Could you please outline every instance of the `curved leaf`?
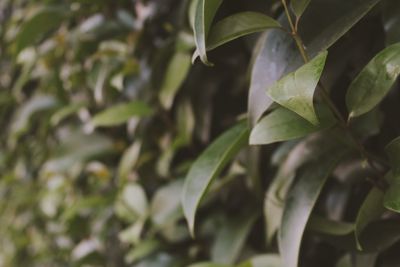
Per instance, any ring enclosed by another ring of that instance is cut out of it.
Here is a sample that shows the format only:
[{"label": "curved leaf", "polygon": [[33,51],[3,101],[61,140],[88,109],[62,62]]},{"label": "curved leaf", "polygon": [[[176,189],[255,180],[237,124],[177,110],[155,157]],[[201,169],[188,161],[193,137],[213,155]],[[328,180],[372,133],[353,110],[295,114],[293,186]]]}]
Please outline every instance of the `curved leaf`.
[{"label": "curved leaf", "polygon": [[269,144],[282,141],[290,140],[303,137],[309,134],[332,126],[334,122],[332,115],[327,110],[321,109],[321,113],[320,117],[321,121],[320,125],[316,126],[310,123],[295,113],[284,108],[280,107],[268,114],[252,129],[250,136],[250,144],[252,145]]},{"label": "curved leaf", "polygon": [[355,236],[358,250],[362,250],[362,246],[359,239],[361,234],[368,224],[375,220],[379,218],[383,212],[383,192],[379,189],[373,187],[365,199],[358,212],[355,224]]},{"label": "curved leaf", "polygon": [[185,180],[182,196],[182,204],[185,216],[192,236],[194,236],[194,225],[197,208],[201,200],[210,184],[220,173],[229,161],[242,147],[246,145],[249,131],[245,122],[242,122],[230,129],[222,135],[210,145],[207,148],[193,164]]},{"label": "curved leaf", "polygon": [[120,104],[109,108],[102,112],[95,115],[92,120],[93,125],[97,127],[101,126],[105,127],[114,126],[125,123],[126,122],[133,117],[138,117],[150,115],[152,113],[152,109],[146,104],[138,101],[136,101],[126,104]]},{"label": "curved leaf", "polygon": [[[253,125],[257,122],[264,112],[269,108],[272,103],[271,99],[265,95],[265,90],[282,77],[302,65],[302,59],[291,36],[284,32],[276,29],[271,29],[267,34],[260,37],[264,44],[257,54],[251,73],[251,81],[248,100],[248,110],[250,121]],[[326,0],[312,0],[299,25],[299,30],[310,57],[314,57],[322,51],[326,50],[331,46],[351,28],[377,4],[380,0],[366,0],[348,1]],[[286,17],[282,16],[279,21],[285,21]]]},{"label": "curved leaf", "polygon": [[313,214],[312,218],[311,216],[307,225],[307,230],[313,231],[319,233],[331,235],[346,235],[353,232],[355,228],[355,225],[351,223],[344,222],[331,220],[327,218],[324,218]]},{"label": "curved leaf", "polygon": [[220,21],[214,26],[211,28],[207,42],[207,50],[211,50],[221,45],[238,38],[249,34],[265,30],[271,28],[281,28],[280,24],[272,18],[261,13],[255,12],[242,12],[230,16]]},{"label": "curved leaf", "polygon": [[376,55],[359,74],[351,84],[346,95],[346,103],[350,113],[350,118],[359,116],[373,109],[377,105],[379,104],[389,91],[396,80],[400,73],[400,43],[398,43],[388,47]]},{"label": "curved leaf", "polygon": [[215,242],[212,248],[211,255],[213,262],[228,264],[233,264],[240,255],[247,237],[257,217],[253,215],[254,216],[243,216],[237,219],[231,219],[226,222],[223,226],[221,230],[217,234]]},{"label": "curved leaf", "polygon": [[190,56],[185,53],[177,52],[172,58],[168,66],[163,83],[159,96],[160,101],[164,108],[168,109],[171,108],[173,101],[178,90],[184,81],[190,69],[191,64],[191,60]]},{"label": "curved leaf", "polygon": [[271,99],[283,106],[295,112],[313,124],[318,124],[318,119],[315,113],[313,103],[313,95],[322,73],[327,56],[327,52],[323,52],[306,64],[304,65],[294,72],[286,76],[277,82],[268,89],[267,92]]},{"label": "curved leaf", "polygon": [[194,29],[195,41],[197,49],[195,52],[193,59],[195,59],[198,55],[203,63],[207,65],[212,65],[208,60],[206,52],[206,42],[211,24],[218,9],[222,2],[222,0],[198,0],[198,2],[195,10],[194,23]]},{"label": "curved leaf", "polygon": [[297,182],[292,189],[287,199],[282,220],[282,224],[279,235],[279,246],[283,262],[283,266],[288,267],[297,267],[300,248],[302,238],[308,219],[326,181],[330,174],[339,162],[344,154],[343,150],[339,150],[331,153],[318,161],[318,164],[311,164],[304,171]]}]

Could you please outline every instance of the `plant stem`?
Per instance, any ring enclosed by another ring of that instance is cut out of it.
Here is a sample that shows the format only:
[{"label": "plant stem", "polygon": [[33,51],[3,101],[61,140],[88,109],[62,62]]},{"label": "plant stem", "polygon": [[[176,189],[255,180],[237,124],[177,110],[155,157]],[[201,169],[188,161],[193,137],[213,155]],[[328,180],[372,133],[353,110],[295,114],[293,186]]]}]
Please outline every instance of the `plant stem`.
[{"label": "plant stem", "polygon": [[[374,172],[377,177],[381,176],[378,168],[374,165],[374,161],[362,144],[353,134],[349,128],[345,119],[341,113],[331,99],[328,92],[320,81],[318,83],[320,90],[322,99],[325,101],[329,108],[334,114],[338,121],[340,126],[349,134],[351,140],[362,157],[368,164]],[[298,20],[296,20],[296,26],[294,25],[287,5],[286,0],[281,0],[291,29],[291,34],[301,55],[304,62],[307,63],[309,62],[309,58],[305,48],[304,43],[298,33],[297,28]],[[377,178],[378,179],[372,179],[375,186],[383,190],[387,187],[386,180]]]}]

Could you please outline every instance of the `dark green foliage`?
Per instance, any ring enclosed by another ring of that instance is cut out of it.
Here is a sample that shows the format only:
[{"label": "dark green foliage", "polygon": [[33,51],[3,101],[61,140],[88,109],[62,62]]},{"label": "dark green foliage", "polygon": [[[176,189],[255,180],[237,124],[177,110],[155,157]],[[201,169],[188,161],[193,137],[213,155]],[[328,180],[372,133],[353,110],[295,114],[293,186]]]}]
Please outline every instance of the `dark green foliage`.
[{"label": "dark green foliage", "polygon": [[400,72],[400,6],[397,0],[161,0],[97,0],[0,0],[0,117],[2,129],[0,147],[0,266],[34,266],[241,267],[400,267],[400,161],[400,99],[398,79]]}]

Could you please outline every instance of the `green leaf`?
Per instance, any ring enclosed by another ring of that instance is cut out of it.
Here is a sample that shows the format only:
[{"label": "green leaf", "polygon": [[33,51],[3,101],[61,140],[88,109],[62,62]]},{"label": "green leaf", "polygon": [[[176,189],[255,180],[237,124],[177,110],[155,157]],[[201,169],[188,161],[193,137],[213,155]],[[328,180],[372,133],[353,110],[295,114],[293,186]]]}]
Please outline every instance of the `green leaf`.
[{"label": "green leaf", "polygon": [[56,126],[62,121],[73,114],[77,112],[82,108],[86,106],[86,104],[82,103],[73,103],[71,104],[61,108],[58,110],[51,116],[50,121],[53,126]]},{"label": "green leaf", "polygon": [[[303,64],[303,61],[296,47],[292,37],[281,30],[271,29],[268,34],[261,36],[262,47],[257,53],[254,64],[251,71],[251,81],[248,100],[248,110],[250,122],[254,125],[262,115],[272,104],[271,100],[264,92],[274,83]],[[306,14],[302,16],[299,26],[299,32],[307,49],[308,54],[311,58],[326,50],[348,31],[380,1],[378,0],[340,1],[334,0],[315,0],[311,1]],[[287,20],[283,15],[279,21]]]},{"label": "green leaf", "polygon": [[136,101],[126,104],[121,104],[113,106],[100,113],[95,115],[92,120],[93,125],[97,127],[107,127],[114,126],[122,124],[126,122],[133,117],[140,117],[149,115],[152,113],[152,109],[146,104],[138,101]]},{"label": "green leaf", "polygon": [[35,95],[30,99],[22,105],[18,109],[13,117],[11,127],[11,132],[10,137],[16,140],[20,136],[28,130],[30,126],[32,117],[36,114],[43,111],[49,110],[53,108],[57,107],[58,103],[57,99],[50,95]]},{"label": "green leaf", "polygon": [[282,263],[279,255],[275,254],[264,254],[266,255],[261,255],[255,256],[249,260],[246,261],[237,266],[239,267],[282,267]]},{"label": "green leaf", "polygon": [[383,205],[383,192],[379,189],[373,187],[365,199],[358,212],[357,217],[355,223],[355,236],[357,244],[357,248],[362,251],[362,245],[359,238],[360,238],[361,234],[368,224],[376,220],[380,217],[384,210]]},{"label": "green leaf", "polygon": [[222,135],[210,145],[207,148],[192,165],[185,181],[182,196],[182,204],[185,216],[192,236],[194,236],[194,227],[196,211],[201,200],[212,182],[220,173],[233,156],[234,157],[239,150],[246,145],[248,137],[249,131],[245,122],[242,122],[230,129]]},{"label": "green leaf", "polygon": [[222,0],[198,0],[195,12],[194,21],[194,29],[195,41],[197,49],[195,53],[194,60],[198,55],[203,63],[207,65],[212,65],[208,60],[206,52],[206,42],[211,24],[218,9],[222,2]]},{"label": "green leaf", "polygon": [[283,106],[295,112],[315,125],[318,124],[318,119],[314,111],[313,100],[314,92],[321,76],[327,56],[327,52],[323,52],[309,62],[304,65],[294,72],[289,74],[277,82],[268,89],[267,92],[271,99]]},{"label": "green leaf", "polygon": [[386,190],[384,198],[384,205],[386,208],[395,212],[400,212],[400,137],[393,140],[386,146],[385,151],[389,158],[391,167],[392,167],[392,172],[388,174],[386,179],[389,183],[389,188]]},{"label": "green leaf", "polygon": [[261,13],[255,12],[242,12],[230,16],[221,20],[212,27],[211,28],[207,42],[207,50],[211,50],[221,45],[243,36],[253,33],[263,31],[272,28],[281,28],[280,24],[272,18]]},{"label": "green leaf", "polygon": [[291,3],[291,4],[293,11],[297,18],[300,18],[308,6],[310,4],[311,0],[292,0]]},{"label": "green leaf", "polygon": [[33,45],[37,42],[50,31],[56,29],[63,22],[65,17],[67,14],[67,9],[62,7],[55,7],[47,6],[39,9],[30,17],[23,23],[19,31],[15,41],[16,45],[16,52],[19,53],[23,49],[31,45]]},{"label": "green leaf", "polygon": [[371,110],[382,101],[393,85],[400,73],[400,42],[385,49],[376,55],[359,74],[351,84],[346,95],[346,103],[350,113],[350,118],[359,116]]},{"label": "green leaf", "polygon": [[276,142],[277,142],[295,139],[305,136],[309,134],[323,129],[328,128],[334,124],[334,120],[330,112],[325,109],[321,109],[320,116],[321,124],[317,126],[310,123],[295,113],[284,108],[280,107],[268,114],[252,129],[250,137],[250,145],[270,144]]},{"label": "green leaf", "polygon": [[327,179],[333,170],[339,162],[344,154],[343,150],[338,150],[332,152],[324,157],[319,159],[317,163],[309,165],[304,171],[297,182],[292,189],[287,199],[282,220],[282,224],[279,235],[279,246],[283,262],[283,266],[288,267],[297,267],[302,237],[309,217]]},{"label": "green leaf", "polygon": [[173,223],[183,215],[180,204],[180,196],[182,192],[183,184],[183,179],[178,180],[174,181],[159,189],[155,194],[152,200],[150,210],[152,221],[157,227],[161,227],[169,225]]},{"label": "green leaf", "polygon": [[121,158],[118,168],[118,178],[120,182],[123,182],[127,180],[130,173],[132,169],[138,160],[141,148],[141,143],[140,141],[136,141],[126,149]]},{"label": "green leaf", "polygon": [[241,250],[242,251],[244,244],[255,221],[256,216],[244,216],[237,218],[231,218],[223,225],[221,230],[217,234],[216,239],[211,251],[211,255],[212,261],[224,264],[233,264],[240,255]]},{"label": "green leaf", "polygon": [[123,202],[134,214],[138,219],[143,220],[148,216],[149,212],[149,206],[145,191],[144,190],[142,186],[136,183],[130,183],[126,185],[125,186],[122,191],[120,197]]},{"label": "green leaf", "polygon": [[181,52],[175,53],[170,62],[166,71],[162,87],[159,96],[160,101],[164,108],[170,109],[173,103],[176,93],[183,83],[190,69],[191,63],[191,59],[189,55]]},{"label": "green leaf", "polygon": [[308,230],[319,233],[331,235],[346,235],[353,232],[355,228],[355,225],[351,223],[336,221],[321,217],[321,216],[314,215],[310,217],[310,218],[307,225],[307,230]]}]

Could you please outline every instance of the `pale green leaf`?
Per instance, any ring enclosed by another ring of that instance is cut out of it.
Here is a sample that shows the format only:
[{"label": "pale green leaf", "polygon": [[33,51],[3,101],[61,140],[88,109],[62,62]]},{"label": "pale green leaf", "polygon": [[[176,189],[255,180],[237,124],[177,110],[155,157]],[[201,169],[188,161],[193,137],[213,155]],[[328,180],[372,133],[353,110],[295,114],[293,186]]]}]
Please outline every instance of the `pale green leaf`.
[{"label": "pale green leaf", "polygon": [[279,245],[284,267],[297,267],[301,243],[304,231],[314,206],[328,177],[344,155],[343,149],[332,152],[324,157],[321,157],[318,163],[309,165],[304,171],[290,192],[286,203],[282,220],[282,225],[279,234]]},{"label": "pale green leaf", "polygon": [[182,205],[187,222],[192,235],[194,235],[194,227],[196,211],[201,200],[212,182],[220,173],[229,161],[242,147],[246,145],[249,131],[245,122],[242,122],[230,129],[222,135],[210,145],[207,148],[194,163],[191,167],[185,181],[182,196]]},{"label": "pale green leaf", "polygon": [[181,86],[185,79],[190,69],[191,63],[191,59],[189,55],[181,52],[176,52],[172,58],[167,68],[164,79],[159,96],[160,101],[164,108],[170,109],[173,103],[173,101],[178,90]]},{"label": "pale green leaf", "polygon": [[309,134],[323,129],[328,128],[334,124],[331,113],[325,109],[321,109],[321,114],[320,116],[321,124],[317,126],[310,123],[295,113],[284,108],[280,107],[268,114],[252,129],[250,137],[250,145],[270,144],[276,142],[277,142],[295,139],[305,136]]},{"label": "pale green leaf", "polygon": [[180,204],[180,196],[182,192],[183,186],[183,180],[179,179],[170,183],[163,187],[158,190],[153,197],[150,208],[150,212],[152,221],[157,227],[161,227],[166,226],[173,223],[183,215],[182,210]]},{"label": "pale green leaf", "polygon": [[255,12],[242,12],[230,16],[221,20],[212,27],[211,28],[207,41],[207,50],[211,50],[221,45],[243,36],[253,33],[263,31],[272,28],[281,28],[280,24],[272,18],[261,13]]},{"label": "pale green leaf", "polygon": [[240,255],[241,250],[242,250],[247,237],[254,223],[256,216],[243,216],[239,218],[235,219],[235,218],[230,219],[225,223],[220,231],[218,231],[216,238],[211,251],[211,257],[213,262],[221,263],[226,264],[233,264]]},{"label": "pale green leaf", "polygon": [[271,97],[271,99],[283,106],[295,112],[310,122],[315,125],[318,124],[318,119],[315,113],[313,101],[314,92],[321,76],[327,56],[327,52],[323,52],[309,62],[304,65],[294,72],[287,75],[273,85],[267,90],[267,94]]},{"label": "pale green leaf", "polygon": [[138,117],[147,116],[151,114],[152,110],[146,103],[136,101],[126,104],[121,104],[113,106],[109,108],[102,112],[95,115],[92,120],[93,125],[97,127],[107,127],[114,126],[122,124],[126,122],[130,119],[134,117]]},{"label": "pale green leaf", "polygon": [[[206,42],[210,28],[211,24],[218,9],[222,2],[222,0],[198,0],[197,5],[195,10],[194,23],[194,32],[196,45],[197,49],[194,55],[198,55],[204,64],[208,65],[212,65],[208,60],[206,50],[207,52],[206,46]],[[197,56],[193,57],[196,58]]]},{"label": "pale green leaf", "polygon": [[393,85],[400,73],[400,43],[398,43],[388,47],[376,55],[359,74],[351,84],[346,95],[346,103],[350,113],[350,118],[359,116],[371,110],[382,101],[382,100],[387,94]]}]

